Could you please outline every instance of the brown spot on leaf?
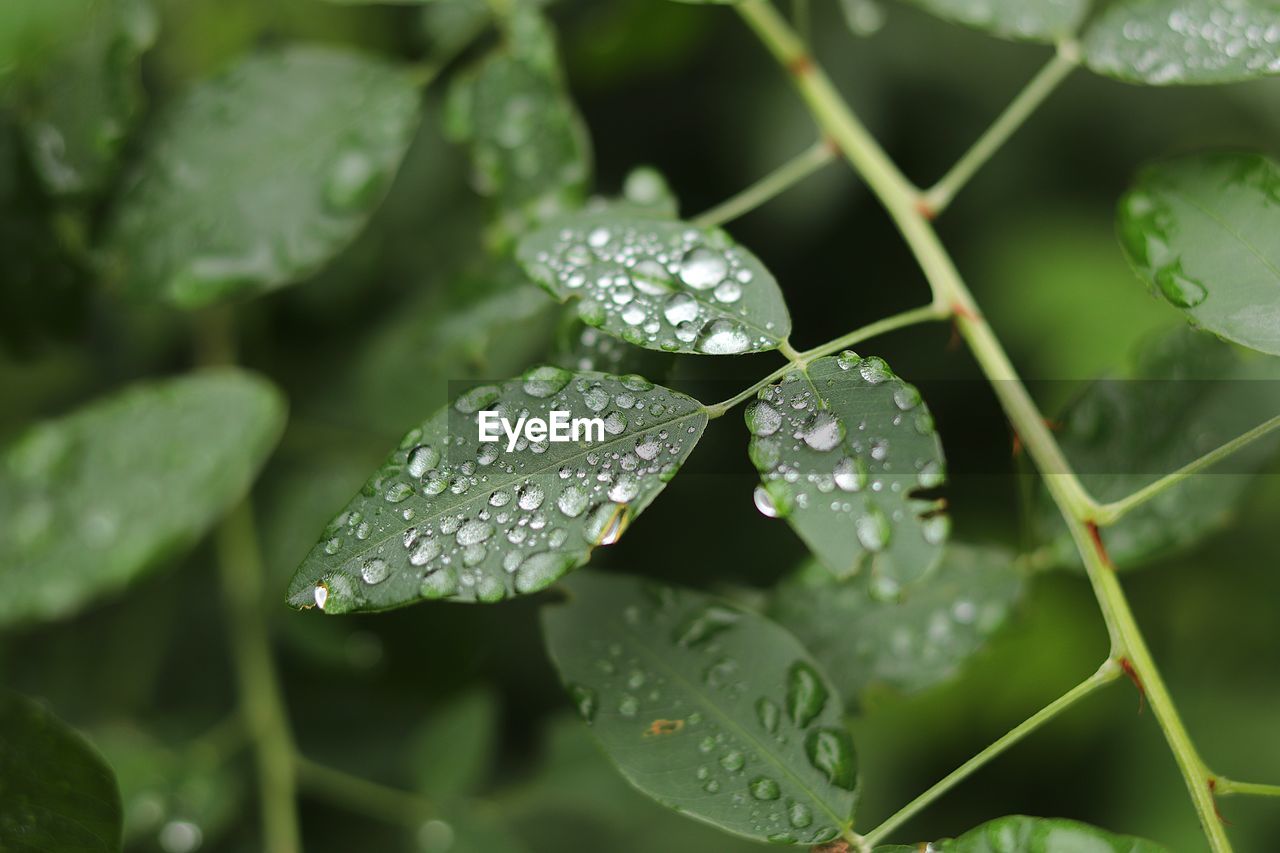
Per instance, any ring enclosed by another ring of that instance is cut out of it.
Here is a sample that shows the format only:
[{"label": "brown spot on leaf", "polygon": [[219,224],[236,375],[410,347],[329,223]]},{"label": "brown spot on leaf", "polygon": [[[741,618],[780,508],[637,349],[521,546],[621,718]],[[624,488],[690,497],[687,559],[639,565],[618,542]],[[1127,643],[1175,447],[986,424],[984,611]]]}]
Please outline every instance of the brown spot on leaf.
[{"label": "brown spot on leaf", "polygon": [[644,737],[656,737],[675,734],[684,729],[685,721],[682,719],[673,720],[663,719],[655,719],[644,733]]}]

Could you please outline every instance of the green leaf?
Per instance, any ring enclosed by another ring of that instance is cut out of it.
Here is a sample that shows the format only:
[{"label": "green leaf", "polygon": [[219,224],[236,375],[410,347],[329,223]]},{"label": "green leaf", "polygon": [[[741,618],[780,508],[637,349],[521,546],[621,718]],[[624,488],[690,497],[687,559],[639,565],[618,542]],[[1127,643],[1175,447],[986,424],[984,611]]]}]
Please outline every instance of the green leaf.
[{"label": "green leaf", "polygon": [[0,625],[64,616],[121,587],[155,563],[192,545],[244,494],[281,433],[285,406],[277,391],[264,380],[240,371],[220,370],[162,382],[134,386],[64,417],[32,427],[0,456],[0,516],[6,519],[4,536],[0,538]]},{"label": "green leaf", "polygon": [[[1206,334],[1183,329],[1150,343],[1140,354],[1129,379],[1093,382],[1060,417],[1059,442],[1085,487],[1101,502],[1119,500],[1249,430],[1280,411],[1280,361],[1241,354]],[[1136,509],[1103,532],[1109,555],[1117,566],[1128,567],[1172,551],[1187,548],[1230,523],[1240,497],[1255,479],[1252,473],[1268,463],[1280,446],[1280,435],[1272,434],[1249,445],[1210,471],[1189,478]],[[1047,494],[1040,492],[1042,530],[1055,536],[1055,553],[1066,564],[1077,564],[1079,558]]]},{"label": "green leaf", "polygon": [[892,845],[875,847],[875,853],[914,853],[926,847],[939,853],[1066,853],[1072,851],[1095,853],[1168,853],[1164,847],[1140,838],[1117,835],[1076,821],[1018,816],[1008,816],[989,821],[955,839],[948,839],[925,845]]},{"label": "green leaf", "polygon": [[[698,440],[707,422],[707,412],[697,401],[634,376],[579,373],[545,365],[528,371],[522,379],[473,389],[408,433],[364,489],[331,524],[292,579],[288,601],[299,608],[317,604],[330,613],[383,610],[429,599],[490,603],[543,589],[568,571],[586,562],[595,546],[613,544],[674,476]],[[549,420],[551,411],[568,412],[570,418],[603,419],[604,441],[587,431],[579,442],[519,441],[511,451],[506,437],[495,443],[479,442],[479,411],[497,411],[514,426],[521,415]]]},{"label": "green leaf", "polygon": [[741,836],[790,844],[818,844],[847,832],[857,796],[856,759],[838,698],[803,647],[781,628],[763,618],[697,592],[649,583],[636,578],[587,572],[565,583],[569,603],[546,608],[543,622],[549,652],[578,707],[607,754],[633,786],[667,806]]},{"label": "green leaf", "polygon": [[407,74],[380,61],[327,48],[293,47],[246,57],[225,72],[196,86],[167,110],[153,130],[146,151],[113,214],[105,241],[131,292],[191,308],[282,287],[315,272],[356,236],[390,183],[418,123],[418,93]]},{"label": "green leaf", "polygon": [[561,301],[576,299],[579,313],[585,322],[643,348],[675,352],[721,355],[773,350],[788,337],[792,325],[778,283],[758,259],[719,229],[705,230],[627,205],[620,210],[587,211],[553,221],[521,240],[516,254],[530,276]]},{"label": "green leaf", "polygon": [[0,849],[10,853],[45,853],[49,851],[75,851],[85,853],[116,853],[121,849],[122,815],[120,796],[112,770],[83,738],[39,705],[14,694],[0,693]]},{"label": "green leaf", "polygon": [[1151,85],[1220,84],[1280,73],[1280,7],[1270,0],[1121,0],[1108,6],[1087,28],[1083,41],[1085,62],[1094,72],[1132,83]]},{"label": "green leaf", "polygon": [[934,576],[913,588],[899,603],[873,600],[861,584],[837,581],[818,562],[809,562],[775,589],[768,614],[791,632],[820,663],[849,705],[857,705],[861,693],[871,685],[884,684],[906,692],[920,691],[954,678],[962,667],[1004,623],[1025,591],[1024,575],[1015,567],[1014,554],[1004,549],[952,543]]},{"label": "green leaf", "polygon": [[763,480],[755,495],[756,505],[766,517],[785,517],[818,558],[839,578],[867,574],[870,590],[877,598],[890,598],[930,573],[940,560],[950,526],[941,501],[924,498],[919,491],[939,488],[945,481],[945,462],[933,420],[917,389],[896,377],[882,359],[846,352],[837,357],[825,357],[786,375],[779,383],[762,390],[745,414],[752,436],[748,451]]},{"label": "green leaf", "polygon": [[1198,325],[1222,337],[1263,352],[1280,355],[1280,239],[1280,164],[1264,155],[1237,153],[1193,155],[1145,168],[1119,205],[1118,224],[1121,240],[1132,265],[1149,286]]},{"label": "green leaf", "polygon": [[30,26],[37,24],[46,7],[57,8],[65,23],[44,39],[37,33],[26,33],[40,48],[8,68],[0,56],[0,94],[19,116],[36,171],[49,190],[61,194],[97,191],[113,173],[118,155],[142,103],[139,58],[154,42],[158,20],[147,0],[6,0],[6,9],[0,13],[0,29],[4,29],[11,15]]},{"label": "green leaf", "polygon": [[994,35],[1005,38],[1046,42],[1053,42],[1072,35],[1078,28],[1088,9],[1088,0],[910,0],[916,5],[944,19],[986,31]]},{"label": "green leaf", "polygon": [[533,5],[519,2],[513,8],[507,43],[453,81],[446,109],[446,131],[454,141],[470,144],[473,168],[473,185],[478,193],[496,199],[507,232],[516,235],[536,223],[581,205],[591,174],[591,146],[584,122],[569,96],[556,55],[554,34]]}]

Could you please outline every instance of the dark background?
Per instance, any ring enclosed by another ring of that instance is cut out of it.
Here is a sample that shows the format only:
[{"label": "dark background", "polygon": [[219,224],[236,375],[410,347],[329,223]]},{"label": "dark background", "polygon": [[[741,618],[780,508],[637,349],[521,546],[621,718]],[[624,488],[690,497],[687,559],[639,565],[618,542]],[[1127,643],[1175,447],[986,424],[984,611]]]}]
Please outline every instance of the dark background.
[{"label": "dark background", "polygon": [[[293,723],[304,753],[401,788],[420,787],[453,758],[413,747],[459,696],[496,713],[478,821],[502,820],[531,850],[717,851],[749,846],[653,807],[623,784],[585,742],[540,647],[534,601],[487,607],[423,605],[375,617],[327,618],[284,608],[284,584],[307,549],[406,428],[438,406],[456,372],[409,359],[391,366],[378,352],[413,352],[481,249],[486,205],[467,190],[465,154],[440,137],[440,82],[429,91],[427,118],[389,198],[361,239],[315,280],[248,304],[242,311],[244,362],[282,384],[292,400],[290,429],[256,490],[281,665]],[[1135,342],[1180,320],[1130,273],[1112,233],[1112,207],[1139,164],[1170,153],[1222,146],[1272,151],[1280,125],[1280,83],[1168,90],[1124,86],[1078,71],[964,192],[938,227],[1017,366],[1043,386],[1050,413],[1084,380],[1121,367]],[[0,640],[0,682],[49,701],[104,748],[122,776],[136,850],[154,849],[168,820],[196,822],[207,850],[254,850],[257,828],[249,759],[205,734],[235,703],[216,577],[206,545],[75,620]],[[666,174],[689,216],[715,204],[810,144],[817,132],[785,78],[731,10],[646,0],[585,0],[554,5],[571,88],[593,134],[598,191],[614,194],[631,167],[649,163]],[[1217,772],[1243,779],[1280,779],[1280,551],[1275,538],[1280,479],[1273,468],[1240,508],[1238,524],[1192,551],[1125,576],[1138,618],[1202,753]],[[1040,577],[1013,623],[956,683],[908,698],[879,692],[853,722],[864,779],[858,829],[869,828],[1007,729],[1090,673],[1107,654],[1105,631],[1084,578],[1068,573]],[[902,840],[953,835],[1003,813],[1073,817],[1194,851],[1204,845],[1182,782],[1155,722],[1126,682],[1078,707],[968,781],[898,833]],[[873,37],[851,35],[832,0],[814,1],[816,54],[909,177],[927,185],[942,174],[1045,60],[1049,49],[994,40],[890,2]],[[119,303],[52,242],[9,241],[0,268],[0,435],[140,378],[184,371],[192,363],[188,317]],[[846,166],[836,164],[729,228],[775,272],[788,298],[800,349],[927,300],[923,278],[889,221]],[[753,510],[745,431],[737,414],[712,424],[688,469],[598,565],[731,592],[773,584],[803,557],[798,538]],[[164,0],[160,41],[143,64],[152,102],[165,99],[256,44],[302,40],[351,44],[411,61],[427,55],[416,8],[334,6],[309,0]],[[967,353],[938,325],[864,344],[924,391],[957,472],[949,488],[958,540],[1019,542],[1022,466],[1012,458],[1008,426]],[[441,830],[390,828],[328,802],[303,801],[308,850],[440,850]],[[1280,845],[1277,801],[1236,798],[1221,803],[1240,851],[1266,851]],[[38,192],[10,127],[0,124],[7,210],[57,212]],[[675,375],[743,387],[780,363],[770,354],[727,361],[684,357]],[[452,850],[470,849],[470,831],[460,817]],[[181,785],[157,768],[176,763]]]}]

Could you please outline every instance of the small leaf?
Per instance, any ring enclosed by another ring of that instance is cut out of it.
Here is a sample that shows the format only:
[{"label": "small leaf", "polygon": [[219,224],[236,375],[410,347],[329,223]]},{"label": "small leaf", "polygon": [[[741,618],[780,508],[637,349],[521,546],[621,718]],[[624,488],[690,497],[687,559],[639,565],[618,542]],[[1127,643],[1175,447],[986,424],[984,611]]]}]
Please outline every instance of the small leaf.
[{"label": "small leaf", "polygon": [[193,544],[243,495],[280,434],[285,407],[277,391],[263,380],[241,371],[219,370],[128,389],[64,417],[32,427],[0,456],[0,517],[5,518],[5,535],[0,538],[0,625],[62,616],[77,610],[95,598],[117,590],[156,562]]},{"label": "small leaf", "polygon": [[12,853],[38,853],[42,851],[76,851],[84,853],[117,853],[121,850],[122,814],[120,794],[112,770],[83,738],[39,705],[14,694],[0,693],[0,849]]},{"label": "small leaf", "polygon": [[[44,184],[57,195],[97,191],[111,176],[121,149],[142,103],[140,57],[154,42],[158,22],[148,0],[6,0],[7,9],[0,16],[12,14],[30,24],[50,6],[68,22],[29,56],[8,67],[0,56],[0,91],[18,115],[32,155],[32,163]],[[41,42],[37,34],[27,33],[26,37]],[[0,18],[0,30],[11,24]]]},{"label": "small leaf", "polygon": [[1262,155],[1235,153],[1195,155],[1155,165],[1144,170],[1118,208],[1119,231],[1128,259],[1153,291],[1184,312],[1195,324],[1228,339],[1263,352],[1280,356],[1280,239],[1280,163]]},{"label": "small leaf", "polygon": [[[288,601],[299,608],[318,605],[329,613],[381,610],[429,599],[490,603],[542,589],[586,561],[595,547],[614,543],[675,474],[701,436],[708,413],[697,401],[637,377],[577,372],[539,366],[518,380],[475,388],[410,432],[362,491],[332,523],[292,579]],[[479,411],[496,411],[514,427],[521,416],[550,420],[552,411],[603,421],[603,441],[590,429],[568,442],[519,440],[510,452],[507,436],[493,443],[479,441]]]},{"label": "small leaf", "polygon": [[1003,38],[1048,42],[1053,42],[1072,35],[1079,26],[1089,6],[1088,0],[910,0],[915,4],[942,18],[982,30]]},{"label": "small leaf", "polygon": [[590,572],[575,576],[565,585],[569,601],[544,610],[544,629],[549,652],[575,702],[607,754],[633,786],[667,806],[741,836],[790,844],[818,844],[847,832],[857,796],[856,760],[838,697],[800,644],[782,629],[763,618],[697,592],[653,584],[634,578]]},{"label": "small leaf", "polygon": [[1144,839],[1118,835],[1076,821],[1018,816],[1008,816],[989,821],[955,839],[948,839],[928,844],[878,846],[874,853],[914,853],[927,847],[940,853],[1065,853],[1071,851],[1094,853],[1167,853],[1166,848]]},{"label": "small leaf", "polygon": [[[1141,352],[1130,379],[1095,381],[1060,417],[1059,442],[1085,487],[1101,502],[1119,500],[1280,413],[1280,361],[1250,355],[1247,359],[1211,336],[1185,329],[1156,340]],[[1103,532],[1109,555],[1116,566],[1129,567],[1171,551],[1188,548],[1229,523],[1239,498],[1254,480],[1253,473],[1273,458],[1280,445],[1280,434],[1272,434],[1237,452],[1217,468],[1189,478],[1152,499]],[[1078,564],[1079,558],[1048,495],[1040,491],[1042,530],[1055,536],[1055,553],[1065,564]]]},{"label": "small leaf", "polygon": [[192,308],[288,285],[317,270],[355,237],[391,182],[416,127],[418,94],[406,73],[375,60],[327,48],[295,47],[245,57],[224,73],[196,86],[167,110],[154,129],[145,153],[112,216],[106,240],[132,293]]},{"label": "small leaf", "polygon": [[1026,589],[1022,575],[1015,566],[1013,554],[1005,549],[951,543],[938,569],[928,581],[917,585],[898,603],[873,600],[861,584],[837,581],[820,563],[809,562],[775,590],[768,614],[791,632],[820,663],[849,705],[857,705],[860,694],[871,684],[885,684],[906,692],[919,691],[951,679],[1004,623]]},{"label": "small leaf", "polygon": [[881,599],[895,596],[906,586],[927,576],[940,560],[950,526],[942,502],[922,497],[920,491],[938,488],[945,482],[945,462],[932,417],[917,390],[894,375],[882,359],[846,352],[837,357],[825,357],[786,375],[780,383],[762,390],[745,414],[752,435],[748,453],[762,476],[754,500],[764,516],[785,517],[818,558],[840,579],[867,573],[871,592]]},{"label": "small leaf", "polygon": [[1120,0],[1108,6],[1087,28],[1083,42],[1085,61],[1094,72],[1132,83],[1151,85],[1212,84],[1232,82],[1280,73],[1280,10],[1274,3],[1255,0]]},{"label": "small leaf", "polygon": [[524,2],[514,5],[507,44],[453,81],[447,104],[446,129],[451,139],[470,144],[475,191],[497,200],[508,233],[517,234],[536,223],[581,205],[591,173],[591,147],[585,124],[569,96],[557,58],[554,35],[535,7]]},{"label": "small leaf", "polygon": [[575,300],[582,320],[635,345],[663,351],[722,355],[773,350],[788,336],[791,326],[785,302],[774,278],[753,254],[738,246],[720,229],[704,230],[654,214],[645,214],[629,205],[623,210],[588,211],[556,220],[522,239],[516,254],[530,276],[561,301]]}]

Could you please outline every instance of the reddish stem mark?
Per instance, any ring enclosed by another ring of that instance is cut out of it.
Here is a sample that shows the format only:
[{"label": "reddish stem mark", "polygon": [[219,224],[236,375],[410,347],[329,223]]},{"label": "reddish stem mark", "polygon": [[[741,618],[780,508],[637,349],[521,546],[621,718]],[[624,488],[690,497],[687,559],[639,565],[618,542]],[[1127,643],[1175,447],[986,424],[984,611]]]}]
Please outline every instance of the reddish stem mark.
[{"label": "reddish stem mark", "polygon": [[1139,713],[1141,714],[1145,707],[1145,688],[1136,669],[1128,658],[1121,658],[1120,663],[1122,670],[1125,674],[1133,683],[1138,690],[1140,696]]},{"label": "reddish stem mark", "polygon": [[807,76],[813,72],[814,68],[814,63],[812,57],[807,54],[799,54],[788,61],[786,65],[788,71],[793,75],[799,77]]},{"label": "reddish stem mark", "polygon": [[1114,568],[1113,564],[1110,558],[1104,542],[1099,528],[1095,522],[1089,521],[1086,525],[1093,543],[1095,550],[1103,565],[1109,568]]},{"label": "reddish stem mark", "polygon": [[924,197],[917,199],[915,206],[916,211],[924,218],[929,221],[933,221],[938,217],[938,212],[930,205]]},{"label": "reddish stem mark", "polygon": [[1217,779],[1212,777],[1208,779],[1208,786],[1213,802],[1215,814],[1219,821],[1226,826],[1232,826],[1231,822],[1225,818],[1219,807],[1216,797]]},{"label": "reddish stem mark", "polygon": [[829,153],[835,156],[838,156],[842,154],[842,150],[838,141],[833,136],[824,136],[822,140]]}]

